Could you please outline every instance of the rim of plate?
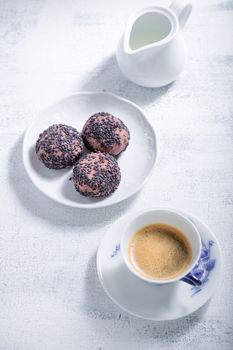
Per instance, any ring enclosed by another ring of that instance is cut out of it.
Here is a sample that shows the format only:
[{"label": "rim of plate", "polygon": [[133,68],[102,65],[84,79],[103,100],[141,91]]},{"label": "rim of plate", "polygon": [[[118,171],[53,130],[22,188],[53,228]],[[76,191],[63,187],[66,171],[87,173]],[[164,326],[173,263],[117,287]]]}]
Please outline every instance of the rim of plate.
[{"label": "rim of plate", "polygon": [[[104,291],[111,301],[115,304],[121,309],[131,315],[141,319],[153,321],[162,322],[170,321],[183,318],[194,313],[207,303],[213,295],[215,291],[215,288],[213,288],[203,302],[199,305],[192,311],[186,315],[164,319],[158,319],[154,317],[145,317],[132,311],[127,309],[126,307],[122,305],[114,298],[110,294],[104,284],[100,267],[100,251],[102,246],[105,239],[109,233],[109,229],[104,236],[98,248],[96,256],[96,268],[98,277],[102,287]],[[217,247],[219,256],[219,276],[221,279],[222,265],[222,255],[220,245],[212,229],[200,219],[195,215],[189,213],[179,208],[161,207],[151,207],[137,212],[138,215],[148,210],[157,209],[169,209],[182,213],[186,216],[192,220],[193,219],[199,221],[212,236],[215,240],[215,243]],[[115,225],[120,221],[124,222],[128,218],[133,217],[133,213],[125,215],[123,218],[118,219],[115,223],[112,224],[110,228]]]},{"label": "rim of plate", "polygon": [[33,127],[38,121],[38,116],[32,124],[28,126],[24,133],[23,139],[22,152],[23,163],[25,168],[28,175],[35,187],[47,197],[58,203],[69,207],[83,209],[94,209],[108,207],[119,203],[131,197],[140,191],[152,174],[156,163],[159,157],[158,146],[158,137],[152,125],[149,121],[144,111],[135,103],[125,98],[110,92],[94,91],[81,91],[79,92],[75,92],[71,94],[66,95],[61,99],[56,100],[53,104],[49,105],[42,110],[37,113],[37,115],[40,115],[53,106],[69,98],[80,95],[107,95],[132,106],[140,112],[151,131],[153,136],[155,147],[155,156],[153,162],[149,171],[142,182],[137,186],[136,186],[134,190],[112,202],[108,203],[101,202],[90,204],[84,204],[64,202],[56,198],[51,197],[43,188],[39,187],[33,176],[31,176],[30,167],[27,158],[27,154],[28,150],[26,147],[26,140],[28,135]]}]

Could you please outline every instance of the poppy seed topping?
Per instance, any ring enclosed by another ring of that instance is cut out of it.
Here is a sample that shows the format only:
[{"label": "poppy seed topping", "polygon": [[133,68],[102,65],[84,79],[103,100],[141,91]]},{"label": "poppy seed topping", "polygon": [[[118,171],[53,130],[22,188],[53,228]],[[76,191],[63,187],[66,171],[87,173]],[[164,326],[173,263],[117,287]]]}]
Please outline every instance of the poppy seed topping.
[{"label": "poppy seed topping", "polygon": [[100,112],[93,115],[89,118],[85,124],[82,132],[82,136],[85,144],[88,149],[95,152],[98,151],[111,154],[113,155],[117,155],[124,151],[128,145],[130,137],[129,131],[125,124],[118,118],[108,113],[104,112]]},{"label": "poppy seed topping", "polygon": [[113,193],[118,187],[121,179],[120,169],[116,160],[111,155],[98,152],[99,153],[90,153],[82,157],[75,166],[73,170],[73,179],[75,188],[78,192],[84,196],[91,197],[106,197]]},{"label": "poppy seed topping", "polygon": [[73,127],[62,124],[54,124],[46,129],[40,134],[38,139],[36,143],[36,152],[39,159],[47,168],[54,169],[63,169],[71,166],[75,164],[78,160],[82,154],[84,145],[83,146],[83,141],[78,131]]}]

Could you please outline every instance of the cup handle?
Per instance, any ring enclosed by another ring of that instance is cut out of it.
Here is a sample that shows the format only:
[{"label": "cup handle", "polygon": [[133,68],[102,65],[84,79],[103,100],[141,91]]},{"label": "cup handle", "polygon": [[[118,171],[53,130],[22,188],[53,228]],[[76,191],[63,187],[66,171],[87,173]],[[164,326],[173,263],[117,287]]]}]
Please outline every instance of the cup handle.
[{"label": "cup handle", "polygon": [[194,277],[190,275],[186,275],[185,277],[181,278],[181,282],[182,281],[196,287],[200,287],[202,284],[202,282]]},{"label": "cup handle", "polygon": [[174,0],[169,6],[171,10],[173,10],[177,16],[178,17],[181,29],[183,29],[183,28],[187,21],[192,11],[192,4],[183,0]]}]

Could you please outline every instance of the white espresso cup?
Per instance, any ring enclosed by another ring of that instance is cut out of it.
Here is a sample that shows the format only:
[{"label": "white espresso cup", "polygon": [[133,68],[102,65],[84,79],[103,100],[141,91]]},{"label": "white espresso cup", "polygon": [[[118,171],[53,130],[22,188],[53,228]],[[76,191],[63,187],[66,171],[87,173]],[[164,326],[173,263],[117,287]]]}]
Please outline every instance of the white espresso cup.
[{"label": "white espresso cup", "polygon": [[[164,284],[178,281],[185,277],[195,266],[197,264],[201,254],[201,240],[200,235],[198,231],[192,222],[185,216],[175,211],[168,209],[151,209],[139,213],[133,217],[125,228],[121,240],[121,250],[124,261],[129,270],[135,275],[142,280],[152,283],[159,284]],[[179,275],[174,278],[170,279],[154,279],[146,277],[139,273],[135,269],[130,261],[129,256],[129,244],[132,237],[138,230],[146,226],[152,224],[164,224],[172,226],[182,232],[183,234],[188,240],[190,242],[192,254],[191,260],[189,264],[185,270]]]}]

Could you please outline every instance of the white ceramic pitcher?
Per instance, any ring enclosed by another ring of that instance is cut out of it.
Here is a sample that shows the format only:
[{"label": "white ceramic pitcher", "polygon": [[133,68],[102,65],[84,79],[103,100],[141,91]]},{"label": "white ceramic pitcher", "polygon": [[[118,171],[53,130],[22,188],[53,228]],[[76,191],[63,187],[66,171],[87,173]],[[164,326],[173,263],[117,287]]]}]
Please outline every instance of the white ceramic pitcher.
[{"label": "white ceramic pitcher", "polygon": [[185,49],[182,30],[192,10],[192,5],[181,0],[175,0],[168,8],[164,7],[154,6],[143,9],[131,16],[128,21],[125,32],[121,38],[118,45],[116,55],[120,69],[125,76],[130,80],[139,85],[147,87],[158,87],[166,85],[174,81],[183,70],[185,61]]}]

